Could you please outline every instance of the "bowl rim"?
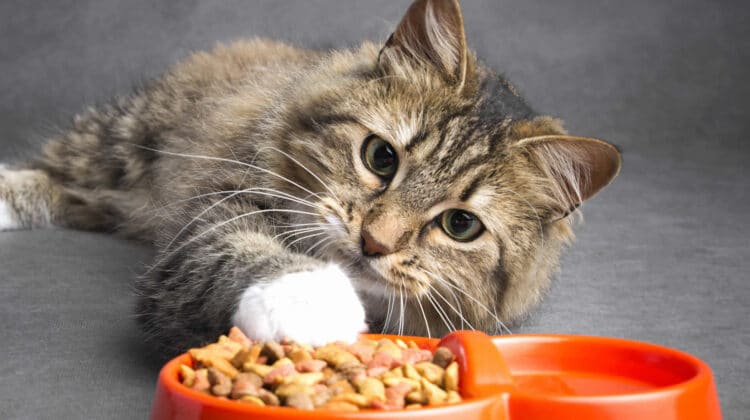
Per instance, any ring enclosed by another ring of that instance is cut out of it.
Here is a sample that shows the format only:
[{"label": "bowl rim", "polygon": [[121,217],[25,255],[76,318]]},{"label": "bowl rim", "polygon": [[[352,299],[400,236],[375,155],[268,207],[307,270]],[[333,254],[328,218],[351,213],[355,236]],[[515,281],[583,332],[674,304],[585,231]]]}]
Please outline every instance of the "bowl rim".
[{"label": "bowl rim", "polygon": [[[477,398],[466,398],[460,403],[427,406],[410,412],[421,412],[427,414],[435,411],[456,410],[460,411],[468,405],[487,404],[489,400],[520,398],[524,399],[571,404],[612,404],[663,398],[678,394],[698,391],[712,382],[712,373],[710,367],[702,360],[686,352],[654,343],[621,338],[570,334],[516,334],[512,335],[489,336],[502,355],[502,343],[508,342],[549,343],[572,342],[578,345],[596,343],[623,348],[635,349],[640,352],[648,352],[675,357],[695,368],[695,372],[690,378],[671,385],[643,391],[611,394],[585,395],[566,395],[525,391],[516,388],[500,394]],[[357,412],[344,412],[319,409],[308,411],[285,407],[256,406],[199,392],[184,385],[179,381],[179,365],[184,364],[193,367],[193,360],[189,353],[183,353],[169,360],[159,372],[158,381],[171,392],[196,401],[203,405],[221,408],[241,413],[271,416],[275,414],[288,414],[293,411],[298,418],[320,418],[321,413],[336,413],[336,417],[347,418],[366,417],[374,412],[401,412],[410,410],[380,410],[368,409]],[[414,340],[420,348],[434,349],[441,339],[436,338],[374,334],[363,334],[363,336],[372,339],[390,338],[388,339]]]},{"label": "bowl rim", "polygon": [[[427,415],[431,412],[463,411],[467,406],[487,405],[488,400],[495,400],[502,397],[501,395],[478,398],[464,398],[458,403],[432,405],[423,407],[417,410],[407,410],[403,409],[391,410],[363,409],[358,412],[346,412],[316,408],[315,410],[301,410],[289,407],[263,406],[257,406],[229,399],[224,399],[196,391],[182,384],[179,380],[179,365],[184,364],[193,367],[193,358],[187,351],[171,359],[163,366],[158,375],[158,381],[172,392],[197,401],[202,405],[211,406],[231,410],[239,413],[272,416],[276,414],[285,414],[294,413],[296,418],[311,418],[320,419],[323,414],[333,415],[337,418],[353,418],[362,417],[369,418],[374,413],[423,413]],[[362,337],[381,339],[386,338],[394,339],[398,338],[404,341],[413,340],[422,348],[434,349],[440,340],[436,338],[409,336],[401,336],[378,334],[361,334]],[[420,343],[426,343],[426,348]]]}]

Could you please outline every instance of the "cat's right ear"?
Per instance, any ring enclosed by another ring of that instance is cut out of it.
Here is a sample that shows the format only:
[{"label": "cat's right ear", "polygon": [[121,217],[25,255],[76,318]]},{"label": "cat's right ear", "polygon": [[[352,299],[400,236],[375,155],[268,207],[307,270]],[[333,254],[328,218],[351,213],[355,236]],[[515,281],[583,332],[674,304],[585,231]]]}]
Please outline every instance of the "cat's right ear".
[{"label": "cat's right ear", "polygon": [[417,64],[431,66],[435,69],[448,81],[454,83],[460,88],[465,82],[467,70],[467,49],[462,14],[457,0],[416,0],[409,8],[405,15],[378,55],[378,65],[388,73],[397,72],[402,68],[398,65],[405,59]]}]

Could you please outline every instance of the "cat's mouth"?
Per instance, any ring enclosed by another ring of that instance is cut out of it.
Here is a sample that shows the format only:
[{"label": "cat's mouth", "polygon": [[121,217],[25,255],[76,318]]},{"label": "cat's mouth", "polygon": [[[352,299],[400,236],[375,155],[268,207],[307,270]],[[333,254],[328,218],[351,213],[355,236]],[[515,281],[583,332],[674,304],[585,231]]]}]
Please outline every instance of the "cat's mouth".
[{"label": "cat's mouth", "polygon": [[334,242],[328,249],[326,257],[335,263],[339,264],[350,277],[357,289],[368,294],[383,297],[400,290],[407,294],[415,290],[415,279],[405,276],[398,277],[385,259],[389,257],[372,258],[363,255],[360,249],[353,246],[347,241],[343,241],[339,238],[332,238]]},{"label": "cat's mouth", "polygon": [[417,258],[413,256],[405,256],[400,253],[374,256],[368,256],[364,250],[359,237],[359,230],[347,225],[357,223],[356,212],[350,212],[351,216],[344,218],[341,214],[347,214],[336,201],[323,199],[322,203],[326,210],[321,216],[328,228],[327,233],[330,243],[325,250],[325,257],[341,265],[348,273],[358,289],[369,294],[384,297],[395,293],[410,296],[419,296],[428,292],[429,288],[429,276],[419,270],[419,264]]},{"label": "cat's mouth", "polygon": [[348,262],[348,269],[357,288],[370,294],[382,297],[388,297],[394,294],[408,297],[412,296],[417,297],[429,292],[429,278],[417,271],[406,269],[399,266],[397,257],[381,257],[376,259],[360,256]]}]

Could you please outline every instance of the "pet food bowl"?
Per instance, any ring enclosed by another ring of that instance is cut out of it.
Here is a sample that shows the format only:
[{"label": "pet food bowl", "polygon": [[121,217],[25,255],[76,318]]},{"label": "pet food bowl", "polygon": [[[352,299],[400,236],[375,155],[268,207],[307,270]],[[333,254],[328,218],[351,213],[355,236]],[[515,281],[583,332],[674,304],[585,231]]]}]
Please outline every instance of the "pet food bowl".
[{"label": "pet food bowl", "polygon": [[[306,411],[285,407],[259,407],[206,395],[180,384],[178,374],[180,364],[192,365],[193,361],[187,353],[168,362],[160,372],[151,414],[151,420],[209,420],[269,419],[275,420],[310,419],[429,419],[527,420],[532,419],[581,420],[607,419],[620,420],[647,419],[670,420],[710,420],[721,419],[718,397],[711,371],[707,364],[693,356],[674,349],[641,342],[610,338],[564,335],[518,335],[491,337],[479,332],[459,331],[446,336],[442,340],[408,336],[421,347],[433,350],[439,345],[450,347],[459,362],[461,403],[423,408],[416,410],[387,411],[369,410],[352,413],[316,410]],[[396,336],[368,335],[371,339],[392,338]]]}]

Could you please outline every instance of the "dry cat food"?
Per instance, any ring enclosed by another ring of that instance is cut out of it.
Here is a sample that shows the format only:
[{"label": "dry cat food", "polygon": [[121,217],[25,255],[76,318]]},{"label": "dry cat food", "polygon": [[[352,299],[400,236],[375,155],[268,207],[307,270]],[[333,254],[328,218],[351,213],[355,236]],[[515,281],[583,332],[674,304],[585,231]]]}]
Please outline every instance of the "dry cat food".
[{"label": "dry cat food", "polygon": [[188,351],[194,360],[194,368],[183,364],[180,368],[181,382],[196,391],[259,406],[285,406],[308,410],[321,409],[344,411],[358,411],[362,409],[414,409],[429,405],[461,402],[458,390],[458,365],[452,352],[441,346],[434,352],[420,348],[413,342],[383,339],[378,341],[363,339],[353,344],[333,343],[317,348],[292,342],[253,342],[234,326],[227,337],[222,335],[217,342]]}]

